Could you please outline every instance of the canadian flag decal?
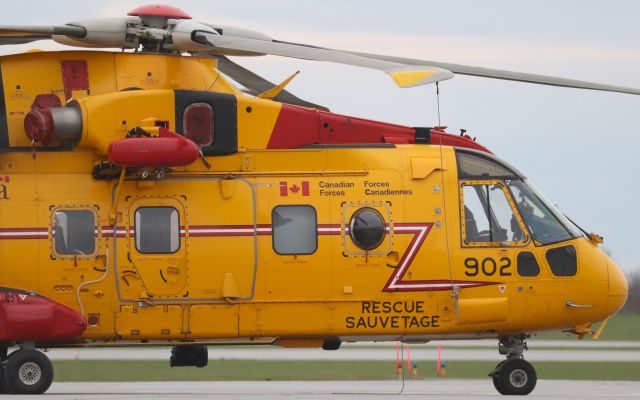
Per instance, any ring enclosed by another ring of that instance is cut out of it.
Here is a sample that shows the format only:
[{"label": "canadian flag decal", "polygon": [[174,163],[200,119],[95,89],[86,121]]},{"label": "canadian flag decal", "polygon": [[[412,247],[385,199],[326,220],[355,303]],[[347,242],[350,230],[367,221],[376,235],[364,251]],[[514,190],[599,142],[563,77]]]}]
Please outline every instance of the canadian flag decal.
[{"label": "canadian flag decal", "polygon": [[291,184],[286,181],[281,181],[279,186],[280,188],[280,195],[283,196],[295,195],[310,196],[309,181],[296,182]]}]

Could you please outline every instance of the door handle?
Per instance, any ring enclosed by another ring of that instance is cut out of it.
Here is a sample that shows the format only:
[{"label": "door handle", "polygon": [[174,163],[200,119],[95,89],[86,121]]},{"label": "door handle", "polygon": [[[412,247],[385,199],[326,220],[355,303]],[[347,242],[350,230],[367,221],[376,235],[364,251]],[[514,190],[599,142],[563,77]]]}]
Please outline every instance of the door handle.
[{"label": "door handle", "polygon": [[573,303],[573,301],[572,300],[568,300],[566,303],[566,306],[570,308],[591,308],[594,306],[592,305],[582,305]]},{"label": "door handle", "polygon": [[457,285],[453,285],[451,295],[452,299],[453,297],[454,305],[454,317],[457,319],[459,315],[459,303],[458,305],[459,298],[459,293],[461,289],[461,287]]}]

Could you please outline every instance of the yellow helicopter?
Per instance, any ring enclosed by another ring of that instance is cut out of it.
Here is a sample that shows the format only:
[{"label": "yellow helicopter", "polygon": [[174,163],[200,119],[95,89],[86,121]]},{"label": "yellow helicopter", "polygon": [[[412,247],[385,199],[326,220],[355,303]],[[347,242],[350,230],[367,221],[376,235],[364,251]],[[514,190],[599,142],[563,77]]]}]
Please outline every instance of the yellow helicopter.
[{"label": "yellow helicopter", "polygon": [[[46,392],[54,378],[52,364],[38,348],[172,345],[171,366],[206,366],[207,346],[233,343],[338,349],[342,342],[373,341],[425,342],[430,340],[497,339],[504,358],[490,374],[499,393],[528,395],[536,386],[536,371],[523,357],[527,338],[539,331],[561,330],[598,337],[607,322],[625,303],[628,287],[620,268],[598,247],[601,237],[583,231],[553,206],[522,173],[468,136],[447,134],[442,127],[408,127],[335,114],[284,90],[292,77],[277,86],[230,60],[227,56],[273,55],[346,64],[383,71],[402,88],[436,83],[459,74],[640,95],[640,90],[545,76],[324,48],[275,40],[261,32],[200,22],[174,6],[152,5],[137,8],[124,17],[92,18],[57,26],[0,26],[0,44],[20,44],[45,39],[76,47],[123,49],[119,51],[36,51],[0,57],[0,336],[0,384],[6,393],[33,394]],[[605,320],[596,333],[590,326]]]}]

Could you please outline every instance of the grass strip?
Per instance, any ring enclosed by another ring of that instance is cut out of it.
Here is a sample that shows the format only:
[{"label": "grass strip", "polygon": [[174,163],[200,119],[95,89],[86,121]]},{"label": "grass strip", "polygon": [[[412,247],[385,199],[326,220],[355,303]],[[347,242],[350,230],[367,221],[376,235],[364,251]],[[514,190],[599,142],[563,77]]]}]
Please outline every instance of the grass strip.
[{"label": "grass strip", "polygon": [[[384,361],[321,361],[239,360],[218,360],[210,362],[206,368],[184,367],[170,368],[168,361],[90,360],[54,360],[55,381],[113,382],[122,381],[204,381],[227,380],[250,381],[299,380],[381,380],[396,379],[395,363]],[[623,380],[640,381],[640,362],[534,362],[539,379],[600,380]],[[484,361],[451,361],[446,363],[446,377],[451,378],[485,378],[498,362]],[[418,378],[432,378],[435,374],[435,362],[418,362]]]},{"label": "grass strip", "polygon": [[[611,318],[604,330],[599,340],[608,341],[636,341],[640,340],[640,314],[619,314]],[[576,340],[576,335],[559,332],[545,332],[537,335],[534,339],[551,340],[562,340],[566,339],[571,340]],[[594,324],[593,329],[596,331],[600,324]]]}]

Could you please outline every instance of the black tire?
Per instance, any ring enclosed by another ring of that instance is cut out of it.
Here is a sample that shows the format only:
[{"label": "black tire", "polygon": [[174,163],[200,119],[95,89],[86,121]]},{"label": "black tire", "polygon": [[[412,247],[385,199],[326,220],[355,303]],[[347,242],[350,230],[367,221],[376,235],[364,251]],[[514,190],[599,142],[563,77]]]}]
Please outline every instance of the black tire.
[{"label": "black tire", "polygon": [[2,383],[8,393],[19,394],[42,394],[49,388],[53,380],[54,373],[52,364],[46,355],[39,351],[22,349],[15,352],[10,355],[4,368]]},{"label": "black tire", "polygon": [[6,364],[11,356],[11,354],[10,353],[4,363],[0,366],[0,385],[2,386],[3,392],[3,393],[10,394],[15,394],[8,386],[6,379]]},{"label": "black tire", "polygon": [[2,365],[0,365],[0,394],[7,393],[8,393],[6,389],[5,388],[4,377],[4,373],[5,367]]},{"label": "black tire", "polygon": [[505,395],[508,393],[504,393],[499,380],[499,376],[497,375],[496,375],[492,377],[494,386],[499,393],[503,395]]},{"label": "black tire", "polygon": [[511,360],[506,360],[501,366],[499,370],[493,376],[493,382],[495,387],[500,394],[507,395],[527,395],[532,392],[536,385],[537,381],[537,375],[535,370],[530,363],[522,359],[513,359]]}]

